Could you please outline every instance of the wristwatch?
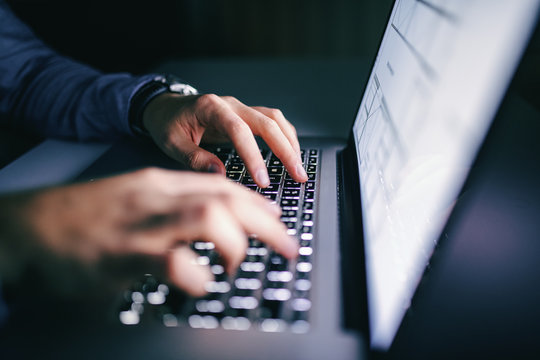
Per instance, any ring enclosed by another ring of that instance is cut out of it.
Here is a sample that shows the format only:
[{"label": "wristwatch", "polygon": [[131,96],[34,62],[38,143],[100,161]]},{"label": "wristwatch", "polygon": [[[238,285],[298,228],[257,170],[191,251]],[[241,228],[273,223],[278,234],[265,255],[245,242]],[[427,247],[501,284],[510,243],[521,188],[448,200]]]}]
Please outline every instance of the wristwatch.
[{"label": "wristwatch", "polygon": [[142,86],[133,96],[130,102],[129,113],[129,123],[133,132],[140,135],[148,136],[149,134],[143,123],[143,113],[147,105],[157,96],[167,92],[170,93],[175,93],[183,95],[197,95],[198,91],[193,87],[185,83],[177,77],[173,75],[158,75],[150,81]]}]

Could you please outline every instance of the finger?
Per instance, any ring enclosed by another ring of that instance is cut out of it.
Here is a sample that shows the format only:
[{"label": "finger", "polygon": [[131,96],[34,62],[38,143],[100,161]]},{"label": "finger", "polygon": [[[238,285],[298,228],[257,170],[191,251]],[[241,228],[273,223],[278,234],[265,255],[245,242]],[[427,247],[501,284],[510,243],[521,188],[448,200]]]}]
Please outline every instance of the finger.
[{"label": "finger", "polygon": [[229,136],[237,152],[244,162],[249,172],[260,187],[267,187],[270,183],[266,167],[252,132],[250,128],[240,116],[233,111],[228,103],[218,98],[215,102],[210,114],[206,113],[205,116],[210,117],[210,121],[216,128]]},{"label": "finger", "polygon": [[190,295],[198,297],[206,294],[205,285],[214,278],[208,266],[198,264],[196,260],[198,256],[187,246],[181,246],[169,252],[168,261],[168,272],[170,280],[177,286],[185,291]]},{"label": "finger", "polygon": [[298,241],[294,238],[287,234],[287,229],[277,216],[272,216],[265,208],[260,206],[257,201],[240,201],[236,198],[231,200],[230,206],[236,218],[239,219],[241,225],[246,233],[256,235],[257,239],[267,244],[279,253],[290,259],[295,258],[298,254]]},{"label": "finger", "polygon": [[261,136],[277,157],[281,160],[288,171],[295,180],[301,182],[307,181],[307,175],[304,169],[298,153],[293,147],[275,120],[254,109],[243,104],[234,98],[231,99],[227,98],[233,108],[244,120],[255,134]]},{"label": "finger", "polygon": [[297,153],[300,157],[301,151],[296,130],[292,124],[286,119],[281,111],[277,109],[273,109],[265,107],[259,106],[254,106],[252,108],[262,113],[268,117],[274,119],[279,126],[293,148]]},{"label": "finger", "polygon": [[168,155],[195,170],[206,172],[217,173],[225,175],[225,166],[217,156],[201,148],[196,144],[195,144],[191,138],[187,137],[179,132],[177,136],[166,145],[160,145]]}]

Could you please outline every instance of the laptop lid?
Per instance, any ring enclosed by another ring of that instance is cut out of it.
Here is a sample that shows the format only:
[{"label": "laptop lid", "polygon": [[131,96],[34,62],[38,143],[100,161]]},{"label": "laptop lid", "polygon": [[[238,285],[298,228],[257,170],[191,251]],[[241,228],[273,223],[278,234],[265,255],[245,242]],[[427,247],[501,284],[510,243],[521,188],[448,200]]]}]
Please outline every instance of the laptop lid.
[{"label": "laptop lid", "polygon": [[536,21],[539,2],[534,0],[516,2],[480,1],[399,0],[395,3],[353,126],[353,134],[358,164],[360,183],[371,345],[374,349],[387,350],[391,344],[454,203],[519,61]]}]

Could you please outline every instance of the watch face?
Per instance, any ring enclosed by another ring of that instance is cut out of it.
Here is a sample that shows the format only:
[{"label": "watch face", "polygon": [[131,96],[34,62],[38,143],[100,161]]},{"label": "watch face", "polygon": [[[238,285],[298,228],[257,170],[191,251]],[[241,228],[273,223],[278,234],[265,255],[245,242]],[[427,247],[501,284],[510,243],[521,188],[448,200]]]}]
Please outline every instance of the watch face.
[{"label": "watch face", "polygon": [[176,93],[179,93],[185,95],[195,95],[199,93],[196,89],[189,85],[180,83],[173,83],[169,85],[169,91]]}]

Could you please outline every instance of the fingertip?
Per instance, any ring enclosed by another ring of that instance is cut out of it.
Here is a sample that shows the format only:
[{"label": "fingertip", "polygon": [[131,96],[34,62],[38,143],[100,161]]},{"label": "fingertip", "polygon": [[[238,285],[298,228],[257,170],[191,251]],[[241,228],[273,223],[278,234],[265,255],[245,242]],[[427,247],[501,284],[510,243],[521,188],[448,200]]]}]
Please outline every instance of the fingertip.
[{"label": "fingertip", "polygon": [[211,162],[208,166],[207,168],[207,172],[211,173],[222,174],[220,175],[225,175],[226,173],[224,165],[220,162],[219,163],[215,162]]},{"label": "fingertip", "polygon": [[296,167],[296,175],[298,179],[299,182],[304,182],[308,180],[308,177],[306,172],[302,164],[300,162]]},{"label": "fingertip", "polygon": [[265,188],[269,186],[270,184],[270,180],[266,168],[261,168],[255,172],[255,180],[260,187]]},{"label": "fingertip", "polygon": [[202,265],[197,262],[197,255],[187,247],[180,247],[180,248],[173,250],[170,256],[170,260],[169,271],[171,279],[174,284],[192,296],[198,297],[203,296],[207,293],[206,288],[206,284],[214,279],[214,277],[210,269],[207,265]]},{"label": "fingertip", "polygon": [[294,238],[289,236],[287,240],[283,242],[281,250],[282,255],[289,259],[294,259],[298,256],[299,246],[298,241]]}]

